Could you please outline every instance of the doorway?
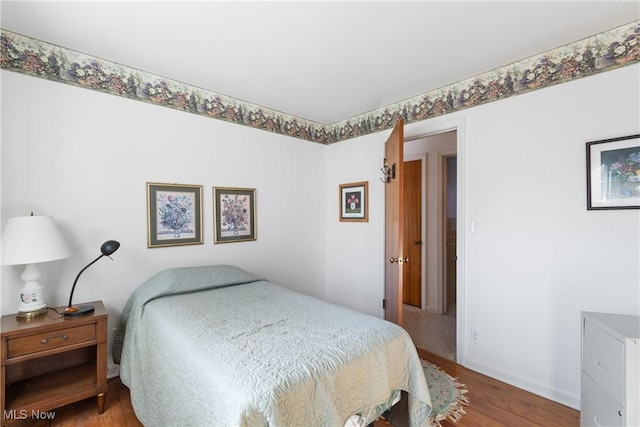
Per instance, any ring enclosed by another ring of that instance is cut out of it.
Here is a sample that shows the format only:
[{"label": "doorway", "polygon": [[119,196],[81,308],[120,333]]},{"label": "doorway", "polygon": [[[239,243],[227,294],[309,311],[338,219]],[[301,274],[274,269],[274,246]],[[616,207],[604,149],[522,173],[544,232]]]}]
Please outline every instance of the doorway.
[{"label": "doorway", "polygon": [[[404,327],[408,331],[417,347],[452,360],[456,360],[457,346],[457,311],[456,258],[457,238],[456,234],[457,224],[456,218],[457,206],[457,131],[451,131],[425,136],[405,141],[404,148],[405,183],[405,224],[411,221],[420,221],[420,238],[408,235],[411,229],[415,230],[415,226],[405,225],[405,241],[409,250],[412,246],[419,246],[421,266],[420,284],[421,300],[417,305],[415,299],[407,300],[405,291],[403,310]],[[417,186],[421,187],[419,206],[420,218],[412,220],[408,212],[415,208],[416,196],[409,196]],[[406,173],[419,164],[421,169],[419,173]],[[411,283],[405,279],[404,284]],[[419,245],[411,244],[419,241]]]}]

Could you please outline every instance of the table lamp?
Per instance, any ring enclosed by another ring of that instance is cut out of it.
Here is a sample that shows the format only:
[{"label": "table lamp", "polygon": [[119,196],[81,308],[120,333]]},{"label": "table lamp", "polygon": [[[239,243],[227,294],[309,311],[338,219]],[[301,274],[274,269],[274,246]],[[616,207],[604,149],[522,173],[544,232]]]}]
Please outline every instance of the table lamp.
[{"label": "table lamp", "polygon": [[101,255],[84,267],[77,275],[72,287],[69,299],[68,305],[64,310],[64,317],[73,317],[94,313],[94,307],[90,305],[73,306],[72,303],[73,296],[76,285],[81,274],[88,268],[104,256],[109,256],[115,252],[120,247],[120,243],[114,240],[108,240],[101,247]]},{"label": "table lamp", "polygon": [[16,317],[29,319],[46,313],[47,309],[42,293],[43,287],[37,282],[42,276],[37,264],[61,259],[69,257],[71,253],[63,237],[51,216],[35,216],[32,212],[31,216],[11,217],[6,224],[2,236],[2,265],[26,265],[21,277],[24,283],[20,291],[21,302]]}]

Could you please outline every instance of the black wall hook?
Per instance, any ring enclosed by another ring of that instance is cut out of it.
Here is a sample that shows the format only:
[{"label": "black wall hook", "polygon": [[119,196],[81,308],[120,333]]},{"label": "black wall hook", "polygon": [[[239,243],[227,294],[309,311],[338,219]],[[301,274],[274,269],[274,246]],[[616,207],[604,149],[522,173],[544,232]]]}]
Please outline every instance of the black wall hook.
[{"label": "black wall hook", "polygon": [[383,177],[381,179],[382,182],[386,184],[396,177],[396,166],[395,162],[390,168],[386,159],[384,159],[383,168],[381,168],[381,172],[383,173]]}]

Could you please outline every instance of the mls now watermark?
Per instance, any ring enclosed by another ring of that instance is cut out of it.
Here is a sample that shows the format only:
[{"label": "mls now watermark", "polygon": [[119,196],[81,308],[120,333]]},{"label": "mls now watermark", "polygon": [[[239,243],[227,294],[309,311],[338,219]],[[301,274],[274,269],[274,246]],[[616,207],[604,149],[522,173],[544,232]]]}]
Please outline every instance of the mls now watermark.
[{"label": "mls now watermark", "polygon": [[46,420],[51,420],[55,419],[56,415],[56,411],[47,411],[33,410],[29,411],[25,410],[3,410],[3,416],[5,420],[25,420],[31,418],[31,419]]}]

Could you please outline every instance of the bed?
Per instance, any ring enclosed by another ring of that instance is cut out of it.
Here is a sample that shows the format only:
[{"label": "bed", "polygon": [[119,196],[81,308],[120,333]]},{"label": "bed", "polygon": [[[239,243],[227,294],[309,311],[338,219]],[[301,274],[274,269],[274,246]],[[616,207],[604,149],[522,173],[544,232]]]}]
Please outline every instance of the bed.
[{"label": "bed", "polygon": [[136,289],[126,303],[114,341],[114,361],[120,365],[121,380],[129,388],[135,413],[142,423],[149,426],[237,426],[242,427],[281,426],[285,427],[367,425],[398,401],[401,389],[407,392],[410,426],[429,426],[430,397],[417,352],[408,334],[395,324],[296,292],[262,279],[234,266],[219,265],[170,269],[160,272]]}]

